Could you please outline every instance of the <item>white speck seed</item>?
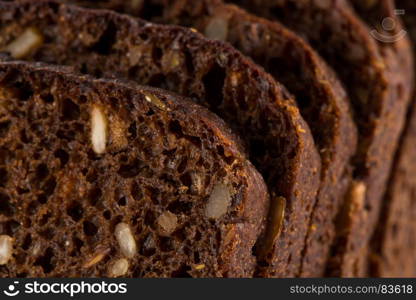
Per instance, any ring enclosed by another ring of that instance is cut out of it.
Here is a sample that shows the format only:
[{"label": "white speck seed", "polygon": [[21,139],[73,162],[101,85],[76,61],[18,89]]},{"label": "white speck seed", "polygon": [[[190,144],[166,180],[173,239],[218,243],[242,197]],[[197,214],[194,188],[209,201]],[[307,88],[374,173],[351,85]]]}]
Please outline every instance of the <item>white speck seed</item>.
[{"label": "white speck seed", "polygon": [[128,258],[132,258],[136,255],[137,251],[136,241],[135,240],[130,228],[128,224],[124,223],[120,223],[116,225],[115,230],[115,235],[120,247],[122,254]]},{"label": "white speck seed", "polygon": [[94,106],[91,111],[91,141],[94,152],[98,154],[101,154],[105,152],[107,140],[107,121],[102,110],[98,106]]},{"label": "white speck seed", "polygon": [[357,209],[361,209],[364,207],[366,195],[366,185],[361,181],[355,181],[352,183],[351,194],[351,198],[352,208],[355,212]]},{"label": "white speck seed", "polygon": [[32,51],[40,46],[43,42],[43,37],[39,31],[35,28],[30,27],[32,28],[28,28],[18,37],[7,46],[6,45],[5,51],[10,52],[11,56],[17,59],[23,58],[27,55]]},{"label": "white speck seed", "polygon": [[168,211],[162,214],[158,217],[157,222],[159,227],[159,231],[161,235],[168,236],[176,229],[177,225],[178,219],[176,215]]},{"label": "white speck seed", "polygon": [[127,272],[129,267],[129,263],[127,259],[123,258],[121,258],[112,263],[109,268],[109,276],[112,277],[117,277],[125,275]]},{"label": "white speck seed", "polygon": [[2,265],[7,264],[11,257],[12,257],[13,245],[13,238],[7,235],[0,235],[0,265]]},{"label": "white speck seed", "polygon": [[224,184],[220,183],[215,185],[206,205],[205,209],[205,213],[208,218],[218,219],[224,215],[227,211],[231,201],[231,194],[229,188]]}]

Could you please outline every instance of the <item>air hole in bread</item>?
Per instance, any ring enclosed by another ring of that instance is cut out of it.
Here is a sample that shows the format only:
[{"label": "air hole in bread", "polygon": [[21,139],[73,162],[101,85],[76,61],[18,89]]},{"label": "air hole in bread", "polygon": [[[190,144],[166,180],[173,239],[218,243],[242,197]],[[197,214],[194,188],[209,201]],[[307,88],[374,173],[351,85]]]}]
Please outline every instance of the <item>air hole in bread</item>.
[{"label": "air hole in bread", "polygon": [[110,104],[112,109],[117,110],[115,111],[119,110],[120,106],[120,102],[119,99],[118,99],[114,97],[110,97],[109,100]]},{"label": "air hole in bread", "polygon": [[31,228],[32,226],[32,220],[28,217],[26,218],[25,218],[22,225],[23,225],[23,227],[27,228]]},{"label": "air hole in bread", "polygon": [[18,228],[20,227],[20,223],[14,220],[11,220],[4,223],[4,227],[5,233],[11,236],[13,236]]},{"label": "air hole in bread", "polygon": [[94,188],[90,190],[88,197],[89,201],[92,206],[97,206],[97,205],[101,199],[102,195],[102,192],[100,188],[96,187],[94,187]]},{"label": "air hole in bread", "polygon": [[45,195],[48,197],[53,194],[54,191],[56,187],[56,180],[53,176],[49,178],[42,187],[42,189]]},{"label": "air hole in bread", "polygon": [[136,139],[137,135],[137,127],[135,122],[131,122],[127,130],[128,134],[128,137],[130,141]]},{"label": "air hole in bread", "polygon": [[119,169],[118,172],[119,175],[124,178],[129,178],[136,177],[140,172],[141,168],[143,165],[143,164],[140,160],[136,158],[137,159],[133,159],[131,163],[127,164],[122,164]]},{"label": "air hole in bread", "polygon": [[36,259],[35,266],[40,266],[43,270],[44,273],[49,273],[53,270],[54,266],[53,267],[52,261],[54,254],[52,248],[48,247],[42,256]]},{"label": "air hole in bread", "polygon": [[113,22],[109,22],[108,26],[107,27],[96,44],[92,46],[92,51],[96,52],[103,55],[106,55],[110,53],[114,44],[116,43],[117,33],[117,29]]},{"label": "air hole in bread", "polygon": [[163,55],[163,52],[161,48],[157,47],[153,47],[152,56],[155,62],[160,62]]},{"label": "air hole in bread", "polygon": [[169,252],[173,251],[173,242],[171,238],[169,237],[159,237],[158,244],[159,247],[162,252]]},{"label": "air hole in bread", "polygon": [[54,156],[60,160],[60,165],[62,169],[65,165],[66,165],[69,160],[69,155],[65,150],[61,149],[57,149],[54,153]]},{"label": "air hole in bread", "polygon": [[49,175],[49,171],[47,165],[42,163],[43,164],[38,165],[36,171],[36,179],[40,181],[42,181]]},{"label": "air hole in bread", "polygon": [[12,215],[14,211],[14,207],[10,202],[10,198],[7,194],[1,193],[0,194],[0,215],[10,216]]},{"label": "air hole in bread", "polygon": [[20,132],[20,138],[22,142],[22,143],[27,144],[28,144],[32,142],[32,140],[27,134],[25,129],[22,129]]},{"label": "air hole in bread", "polygon": [[222,104],[223,100],[223,91],[224,83],[226,76],[225,69],[221,67],[215,63],[213,67],[209,71],[203,78],[203,82],[205,89],[206,99],[210,104],[210,106],[214,109],[218,107]]},{"label": "air hole in bread", "polygon": [[37,201],[41,204],[46,204],[48,200],[48,197],[43,193],[41,194],[39,194],[36,199],[37,199]]},{"label": "air hole in bread", "polygon": [[194,74],[195,72],[195,67],[193,57],[189,50],[185,49],[184,52],[185,62],[185,66],[188,74]]},{"label": "air hole in bread", "polygon": [[13,159],[13,153],[7,149],[5,148],[0,148],[0,164],[6,164],[9,160]]},{"label": "air hole in bread", "polygon": [[181,213],[185,214],[189,214],[193,206],[192,202],[186,202],[178,200],[175,201],[170,203],[168,207],[168,210],[175,214],[181,214]]},{"label": "air hole in bread", "polygon": [[11,125],[11,121],[6,121],[4,122],[0,122],[0,138],[2,138],[6,136],[6,135],[9,131]]},{"label": "air hole in bread", "polygon": [[150,108],[149,109],[146,113],[146,116],[149,117],[153,115],[154,115],[154,110]]},{"label": "air hole in bread", "polygon": [[85,234],[85,235],[90,236],[94,236],[98,231],[98,227],[93,223],[88,221],[84,221],[83,224],[83,230]]},{"label": "air hole in bread", "polygon": [[54,96],[50,93],[46,93],[44,94],[43,94],[39,97],[46,103],[51,104],[55,101]]},{"label": "air hole in bread", "polygon": [[194,144],[197,148],[201,148],[202,147],[202,143],[200,138],[199,137],[191,136],[186,136],[186,139]]},{"label": "air hole in bread", "polygon": [[191,268],[189,266],[185,265],[181,265],[179,268],[171,273],[171,277],[176,278],[187,278],[191,277],[189,273],[187,272],[191,271]]},{"label": "air hole in bread", "polygon": [[106,220],[110,220],[112,216],[111,212],[108,210],[107,210],[103,212],[103,216]]},{"label": "air hole in bread", "polygon": [[149,38],[148,34],[147,34],[143,32],[142,31],[139,35],[139,38],[144,42],[149,39]]},{"label": "air hole in bread", "polygon": [[158,205],[159,205],[160,192],[159,191],[157,188],[149,186],[147,186],[146,189],[146,193],[147,195],[153,203],[153,204]]},{"label": "air hole in bread", "polygon": [[75,201],[71,203],[67,209],[67,214],[76,222],[78,222],[83,216],[83,209],[82,205],[78,202]]},{"label": "air hole in bread", "polygon": [[50,216],[51,218],[51,214],[50,212],[46,212],[41,218],[38,222],[39,226],[42,226],[48,223]]},{"label": "air hole in bread", "polygon": [[192,185],[192,179],[190,173],[187,173],[183,174],[180,178],[180,180],[184,186],[191,187]]},{"label": "air hole in bread", "polygon": [[139,201],[143,198],[143,193],[140,187],[137,182],[134,181],[131,186],[131,188],[130,192],[134,200]]},{"label": "air hole in bread", "polygon": [[179,121],[175,120],[176,121],[171,121],[169,124],[169,131],[174,134],[175,134],[177,138],[181,138],[184,134],[183,133],[181,123],[180,125]]},{"label": "air hole in bread", "polygon": [[200,231],[196,231],[195,233],[194,240],[196,241],[200,241],[202,239],[202,235]]},{"label": "air hole in bread", "polygon": [[26,210],[28,215],[30,216],[31,215],[35,213],[36,213],[37,209],[38,209],[39,203],[36,201],[31,201],[28,205]]},{"label": "air hole in bread", "polygon": [[29,191],[27,188],[17,187],[16,190],[19,196],[20,195],[27,194]]},{"label": "air hole in bread", "polygon": [[188,158],[186,157],[184,157],[180,163],[177,169],[178,174],[179,173],[183,173],[187,168],[188,162]]},{"label": "air hole in bread", "polygon": [[128,77],[130,78],[134,78],[138,77],[138,74],[140,74],[141,68],[138,66],[133,66],[129,68],[128,73]]},{"label": "air hole in bread", "polygon": [[41,236],[47,240],[52,240],[55,235],[55,231],[53,230],[54,229],[50,227],[44,230],[39,232],[40,236]]},{"label": "air hole in bread", "polygon": [[156,245],[153,237],[151,233],[149,233],[141,242],[140,254],[146,257],[149,257],[155,254],[156,250]]},{"label": "air hole in bread", "polygon": [[24,101],[26,101],[30,99],[33,95],[33,91],[29,85],[27,83],[23,82],[16,82],[13,87],[17,92],[17,96],[19,100]]},{"label": "air hole in bread", "polygon": [[78,119],[80,115],[80,111],[79,106],[70,99],[67,99],[63,100],[61,111],[61,116],[62,120],[67,121],[74,120]]},{"label": "air hole in bread", "polygon": [[156,220],[155,216],[153,212],[149,210],[149,211],[146,212],[144,219],[144,224],[152,228],[152,226],[153,228]]},{"label": "air hole in bread", "polygon": [[96,181],[97,181],[98,177],[98,175],[96,171],[94,170],[89,170],[91,171],[87,174],[86,178],[87,182],[92,183]]},{"label": "air hole in bread", "polygon": [[194,261],[196,264],[200,263],[201,259],[200,261],[200,256],[199,252],[196,251],[193,253],[194,257]]},{"label": "air hole in bread", "polygon": [[84,246],[84,242],[80,239],[78,237],[74,237],[73,240],[73,247],[70,255],[72,256],[76,256],[80,254],[81,252],[81,248]]},{"label": "air hole in bread", "polygon": [[24,250],[28,250],[30,247],[32,243],[32,238],[30,233],[28,234],[27,234],[23,241],[22,246],[22,247]]},{"label": "air hole in bread", "polygon": [[0,187],[5,187],[8,180],[8,173],[6,169],[4,168],[0,168],[0,177],[1,179],[0,183]]}]

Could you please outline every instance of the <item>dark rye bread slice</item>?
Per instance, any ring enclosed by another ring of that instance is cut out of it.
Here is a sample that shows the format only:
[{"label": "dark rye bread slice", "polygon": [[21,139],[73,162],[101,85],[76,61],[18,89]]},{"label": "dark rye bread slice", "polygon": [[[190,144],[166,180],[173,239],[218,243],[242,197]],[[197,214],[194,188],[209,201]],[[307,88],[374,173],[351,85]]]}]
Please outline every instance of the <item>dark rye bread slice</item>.
[{"label": "dark rye bread slice", "polygon": [[[371,245],[370,268],[370,275],[380,277],[416,277],[416,258],[414,254],[416,250],[416,152],[415,144],[416,134],[416,97],[414,93],[413,98],[407,119],[406,127],[401,139],[400,147],[396,155],[393,171],[391,173],[387,192],[384,201],[376,232],[373,236]],[[402,0],[397,2],[397,9],[402,9],[406,11],[402,17],[406,26],[405,31],[410,37],[414,46],[416,42],[416,2],[409,0]],[[394,36],[390,32],[387,36]]]},{"label": "dark rye bread slice", "polygon": [[[406,140],[408,136],[413,129],[406,127],[413,126],[411,122],[412,111],[408,112],[405,124],[405,131],[398,144],[399,148],[396,152],[396,156],[393,165],[392,171],[387,185],[388,189],[381,206],[381,210],[379,214],[376,229],[368,246],[368,256],[364,266],[365,275],[369,276],[386,277],[387,274],[381,275],[378,271],[378,266],[380,255],[378,254],[388,248],[397,248],[401,247],[404,251],[408,251],[409,242],[403,241],[402,243],[379,246],[385,242],[379,233],[386,229],[387,235],[392,233],[394,225],[386,223],[387,215],[391,213],[397,218],[397,205],[403,209],[408,204],[400,198],[395,203],[391,204],[389,198],[392,192],[397,186],[389,187],[390,183],[395,175],[397,168],[401,168],[410,161],[403,162],[411,158],[411,153],[407,154],[409,147]],[[395,0],[365,1],[349,0],[357,13],[367,24],[371,30],[371,35],[378,41],[384,56],[388,56],[390,50],[388,46],[406,37],[407,33],[403,26],[400,16],[406,12],[400,12],[400,6],[396,11]],[[405,56],[409,53],[397,51],[398,55],[404,56],[398,60],[408,64],[405,73],[413,64],[413,56],[408,60]],[[394,264],[396,269],[400,264],[399,260],[400,254],[394,253],[390,259],[390,263]],[[409,84],[410,91],[414,91],[414,83],[413,79],[414,73],[409,72],[408,77],[411,80]],[[404,259],[401,263],[406,264],[411,262]],[[396,2],[401,5],[401,1]],[[400,69],[401,65],[396,67]],[[411,170],[409,165],[408,170]]]},{"label": "dark rye bread slice", "polygon": [[354,181],[350,189],[350,195],[346,200],[344,209],[339,218],[338,238],[333,248],[331,260],[327,273],[334,276],[360,276],[366,274],[367,252],[368,244],[376,225],[384,192],[394,155],[403,125],[407,106],[410,98],[412,79],[412,58],[408,39],[403,38],[393,43],[380,42],[371,36],[370,28],[360,20],[347,2],[343,0],[317,1],[271,0],[233,0],[262,16],[279,21],[291,28],[304,37],[338,73],[348,91],[354,110],[355,120],[359,130],[359,140],[358,151],[354,160]]},{"label": "dark rye bread slice", "polygon": [[[310,127],[322,158],[321,186],[309,225],[308,232],[302,256],[292,258],[290,274],[306,277],[318,277],[324,274],[328,253],[335,235],[335,217],[338,212],[351,178],[348,167],[351,156],[355,153],[356,137],[356,129],[350,114],[349,101],[343,88],[334,74],[310,46],[292,32],[279,23],[254,16],[235,6],[225,4],[219,0],[204,0],[196,3],[192,0],[142,0],[138,6],[132,7],[130,1],[123,1],[123,6],[118,0],[112,1],[69,1],[97,8],[109,8],[142,17],[152,21],[193,27],[211,38],[227,41],[263,67],[294,94],[302,115]],[[279,268],[267,267],[258,273],[262,276],[277,276],[288,275],[287,271]]]},{"label": "dark rye bread slice", "polygon": [[[231,47],[219,41],[211,41],[192,31],[181,27],[157,25],[108,11],[88,10],[47,1],[0,3],[0,30],[2,38],[0,47],[25,59],[43,61],[72,66],[78,71],[99,76],[113,76],[132,79],[139,83],[166,88],[190,97],[217,113],[244,138],[249,154],[249,158],[264,177],[272,198],[272,208],[270,212],[270,222],[266,234],[257,247],[276,256],[275,260],[281,262],[279,266],[283,271],[290,267],[291,261],[300,255],[311,212],[315,202],[320,176],[320,160],[308,126],[301,117],[294,101],[286,90],[271,77]],[[16,50],[16,45],[27,39],[28,31],[33,41],[26,51]]]},{"label": "dark rye bread slice", "polygon": [[396,155],[395,165],[391,174],[389,183],[377,228],[372,238],[369,263],[370,263],[370,276],[375,277],[416,277],[416,258],[414,254],[416,250],[416,198],[415,194],[416,188],[415,184],[416,180],[416,153],[415,149],[416,129],[416,117],[415,102],[413,102],[412,111],[409,115],[406,129],[402,137],[400,149]]},{"label": "dark rye bread slice", "polygon": [[88,277],[95,276],[162,277],[252,277],[257,262],[251,251],[266,222],[269,199],[266,186],[261,176],[246,158],[237,140],[222,120],[205,109],[179,96],[154,88],[144,87],[113,80],[96,80],[91,77],[75,75],[62,68],[25,62],[2,62],[0,67],[1,110],[0,114],[1,134],[0,139],[2,180],[0,188],[1,206],[0,223],[2,247],[0,277]]}]

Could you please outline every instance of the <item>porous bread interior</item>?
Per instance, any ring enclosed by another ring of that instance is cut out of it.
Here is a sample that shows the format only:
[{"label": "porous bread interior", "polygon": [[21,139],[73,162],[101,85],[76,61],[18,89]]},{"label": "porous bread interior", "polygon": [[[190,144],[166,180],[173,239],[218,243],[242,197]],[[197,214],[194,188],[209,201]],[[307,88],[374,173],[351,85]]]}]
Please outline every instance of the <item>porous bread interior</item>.
[{"label": "porous bread interior", "polygon": [[[82,87],[78,89],[61,81],[41,80],[33,82],[23,75],[11,73],[0,82],[0,175],[0,233],[14,237],[13,259],[7,264],[0,266],[0,277],[74,277],[109,276],[108,268],[114,261],[123,257],[114,234],[115,226],[121,222],[128,224],[136,240],[139,253],[129,261],[130,268],[124,276],[145,277],[210,277],[224,275],[218,256],[224,227],[238,215],[237,209],[247,186],[247,177],[242,175],[242,164],[238,158],[229,153],[213,131],[196,117],[167,114],[144,100],[144,95],[138,96],[114,93],[106,96],[107,91],[93,92]],[[92,105],[99,105],[108,122],[109,136],[106,152],[100,156],[93,152],[90,140],[90,113]],[[205,205],[210,192],[218,182],[226,184],[232,193],[232,201],[227,214],[218,220],[209,220],[204,213]],[[170,235],[162,234],[157,223],[158,217],[168,211],[177,217],[177,226]],[[121,122],[127,142],[122,146],[114,141],[110,132],[115,122]],[[99,254],[104,254],[102,259],[92,266],[84,267]]]}]

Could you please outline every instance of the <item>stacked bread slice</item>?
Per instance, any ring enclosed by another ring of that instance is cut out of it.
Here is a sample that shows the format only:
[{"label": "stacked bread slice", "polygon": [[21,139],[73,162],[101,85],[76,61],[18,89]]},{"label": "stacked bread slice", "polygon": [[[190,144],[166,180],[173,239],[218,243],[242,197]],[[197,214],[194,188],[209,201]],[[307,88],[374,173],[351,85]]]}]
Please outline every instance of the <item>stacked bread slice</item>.
[{"label": "stacked bread slice", "polygon": [[71,276],[140,276],[154,274],[161,276],[183,275],[186,271],[197,276],[250,276],[255,266],[255,260],[251,250],[265,224],[269,198],[262,177],[248,161],[239,146],[238,141],[219,118],[200,107],[178,96],[157,89],[72,74],[63,68],[18,62],[4,62],[0,65],[2,97],[2,169],[8,177],[2,184],[2,242],[10,248],[6,254],[3,249],[1,275],[9,277]]},{"label": "stacked bread slice", "polygon": [[358,149],[353,160],[354,174],[348,197],[344,203],[344,207],[338,218],[338,231],[336,240],[332,247],[332,251],[327,270],[330,276],[366,276],[370,274],[368,262],[372,255],[369,244],[379,218],[383,197],[402,129],[413,86],[413,73],[412,69],[413,59],[408,37],[401,34],[400,22],[394,10],[393,2],[389,0],[373,2],[363,1],[299,1],[285,0],[281,1],[243,0],[237,2],[263,16],[281,22],[294,30],[310,42],[338,74],[349,94],[359,134]]},{"label": "stacked bread slice", "polygon": [[[334,73],[311,47],[299,37],[278,23],[268,21],[250,14],[235,6],[224,4],[219,1],[201,1],[204,5],[194,6],[191,1],[178,0],[169,2],[158,16],[152,13],[154,19],[168,23],[192,26],[209,37],[227,41],[237,49],[251,58],[286,86],[294,95],[301,113],[309,125],[322,160],[321,181],[315,205],[311,210],[309,221],[301,225],[306,229],[303,234],[304,239],[291,242],[299,249],[298,256],[292,257],[289,265],[286,257],[282,257],[281,248],[276,246],[273,259],[266,259],[267,265],[258,271],[260,276],[295,276],[300,273],[318,276],[323,275],[311,272],[317,269],[317,265],[324,265],[328,250],[327,246],[334,237],[335,230],[333,220],[350,181],[350,159],[356,148],[356,128],[351,117],[348,97]],[[306,251],[312,252],[305,263],[301,260]],[[351,147],[344,147],[347,143]]]},{"label": "stacked bread slice", "polygon": [[[371,247],[372,255],[370,258],[371,275],[379,277],[416,277],[416,260],[413,254],[416,249],[416,243],[415,239],[416,233],[415,215],[416,191],[415,169],[416,163],[416,150],[414,146],[416,134],[416,109],[415,94],[413,94],[413,98],[407,115],[405,129],[401,137],[400,145],[396,155],[392,171],[390,175],[390,183],[383,202],[382,212],[379,219],[377,230],[372,239]],[[403,19],[406,26],[403,30],[408,34],[414,44],[416,41],[416,5],[415,1],[403,0],[398,3],[403,14]]]},{"label": "stacked bread slice", "polygon": [[[402,200],[383,199],[413,88],[412,57],[408,38],[404,36],[388,43],[373,37],[371,28],[377,18],[388,18],[399,23],[391,1],[387,0],[368,8],[355,1],[232,1],[248,10],[216,0],[70,1],[20,1],[0,2],[0,49],[6,53],[1,62],[0,161],[0,208],[1,236],[0,277],[18,276],[247,277],[377,276],[372,267],[389,244],[381,244],[381,236],[392,227],[377,222],[389,203],[398,203]],[[403,136],[396,164],[410,152]]]}]

